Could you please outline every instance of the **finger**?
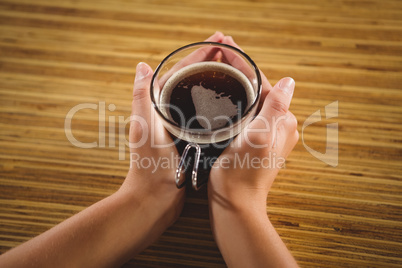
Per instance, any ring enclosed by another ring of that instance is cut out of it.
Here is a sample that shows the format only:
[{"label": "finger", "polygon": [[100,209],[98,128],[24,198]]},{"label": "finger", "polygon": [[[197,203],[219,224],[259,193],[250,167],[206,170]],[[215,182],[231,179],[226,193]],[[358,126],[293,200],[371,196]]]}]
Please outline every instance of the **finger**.
[{"label": "finger", "polygon": [[225,44],[235,47],[240,50],[244,52],[242,48],[235,42],[232,36],[224,36],[223,40],[222,41],[223,44]]},{"label": "finger", "polygon": [[[267,78],[261,70],[259,70],[261,78],[262,85],[262,89],[260,101],[258,109],[258,111],[260,110],[267,94],[272,90],[272,86]],[[222,42],[222,43],[235,47],[244,52],[241,47],[237,44],[231,36],[225,36],[225,37]],[[230,55],[224,55],[224,57],[227,63],[232,63],[236,59],[231,58]]]},{"label": "finger", "polygon": [[153,72],[150,66],[143,62],[140,62],[136,68],[136,72],[135,79],[133,87],[133,95],[132,110],[132,114],[139,115],[146,117],[150,114],[149,108],[151,107],[150,92],[150,84],[152,77]]},{"label": "finger", "polygon": [[[244,57],[232,50],[227,48],[221,48],[222,54],[222,62],[226,63],[241,71],[248,79],[250,81],[257,81],[257,76],[256,71],[258,71],[261,77],[262,92],[262,96],[266,96],[271,88],[271,86],[266,78],[260,70],[256,70],[257,66],[252,66],[248,60]],[[225,36],[223,40],[224,44],[237,48],[242,51],[239,45],[236,44],[231,36]],[[258,104],[258,111],[262,108],[261,101]],[[254,83],[256,82],[251,82]]]},{"label": "finger", "polygon": [[150,84],[152,77],[153,72],[150,66],[145,63],[141,62],[137,66],[135,79],[133,89],[133,93],[132,108],[130,124],[130,131],[129,140],[133,143],[137,143],[149,134],[149,124],[151,121],[151,109],[150,88]]},{"label": "finger", "polygon": [[224,35],[222,32],[216,31],[216,32],[205,40],[205,42],[217,42],[221,43],[223,41]]},{"label": "finger", "polygon": [[280,122],[278,128],[277,126],[277,130],[278,134],[276,135],[277,143],[279,144],[278,148],[282,148],[282,152],[281,155],[283,155],[285,159],[290,153],[293,149],[294,147],[297,143],[299,138],[299,134],[297,128],[297,120],[295,116],[289,110],[286,115],[286,119]]},{"label": "finger", "polygon": [[[200,48],[191,53],[177,63],[159,79],[159,84],[162,85],[168,80],[171,75],[182,68],[197,62],[217,60],[220,56],[220,52],[219,48],[213,46]],[[208,42],[222,42],[224,37],[223,33],[217,31],[217,32],[209,37],[204,41]]]},{"label": "finger", "polygon": [[[295,84],[293,78],[283,78],[275,85],[269,94],[265,98],[264,103],[260,111],[253,121],[249,124],[250,125],[246,128],[251,130],[249,136],[258,144],[265,144],[271,147],[275,145],[276,139],[275,135],[277,131],[277,127],[285,120],[287,115]],[[253,133],[257,128],[262,133]]]},{"label": "finger", "polygon": [[[205,40],[203,41],[206,42],[215,42],[222,43],[224,36],[225,35],[221,32],[217,31],[217,32]],[[222,57],[222,55],[221,51],[217,50],[213,56],[210,60],[213,61],[220,61]]]},{"label": "finger", "polygon": [[[199,62],[207,60],[212,60],[216,54],[219,50],[218,48],[210,47],[204,47],[206,48],[202,48],[198,49],[189,55],[181,62],[183,64],[179,67],[183,67],[188,65],[192,63]],[[218,31],[212,35],[205,40],[205,42],[216,42],[221,43],[224,38],[224,34]]]},{"label": "finger", "polygon": [[[222,53],[222,59],[223,61],[240,70],[244,73],[249,77],[249,74],[251,70],[251,76],[253,73],[249,64],[238,54],[233,51],[228,49],[223,48],[221,49]],[[244,51],[236,44],[231,36],[225,36],[222,42],[224,44],[226,44],[234,47],[240,50],[240,51]]]},{"label": "finger", "polygon": [[297,131],[298,122],[296,117],[295,116],[292,112],[288,111],[286,115],[286,121],[284,123],[284,128],[291,134]]},{"label": "finger", "polygon": [[264,103],[259,114],[259,115],[263,116],[268,119],[274,118],[278,118],[287,114],[293,94],[295,86],[295,83],[293,79],[289,77],[281,79],[273,88],[265,98]]}]

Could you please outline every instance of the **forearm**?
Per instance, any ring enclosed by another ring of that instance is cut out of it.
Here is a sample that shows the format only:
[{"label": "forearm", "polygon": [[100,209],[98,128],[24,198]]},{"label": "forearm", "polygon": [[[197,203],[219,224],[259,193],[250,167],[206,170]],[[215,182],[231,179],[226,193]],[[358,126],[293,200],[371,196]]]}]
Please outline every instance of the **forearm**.
[{"label": "forearm", "polygon": [[164,231],[162,215],[152,211],[147,205],[152,201],[133,198],[129,192],[120,191],[104,199],[70,218],[46,232],[35,238],[4,254],[0,259],[0,266],[5,267],[115,267],[128,259],[146,247]]},{"label": "forearm", "polygon": [[251,202],[238,203],[234,205],[230,202],[224,202],[225,198],[221,196],[219,201],[215,198],[210,198],[210,210],[211,224],[216,241],[228,267],[297,267],[297,264],[274,228],[268,219],[265,208],[265,201],[257,203]]}]

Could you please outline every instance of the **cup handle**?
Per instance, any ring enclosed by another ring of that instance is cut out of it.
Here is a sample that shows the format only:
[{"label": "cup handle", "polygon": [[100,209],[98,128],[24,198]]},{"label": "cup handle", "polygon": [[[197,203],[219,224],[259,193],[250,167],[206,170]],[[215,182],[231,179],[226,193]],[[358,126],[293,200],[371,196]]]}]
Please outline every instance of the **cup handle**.
[{"label": "cup handle", "polygon": [[[201,152],[201,148],[198,144],[194,143],[189,143],[185,148],[182,155],[178,166],[176,170],[175,179],[176,184],[177,188],[181,188],[185,185],[185,178],[184,174],[183,169],[188,152],[191,148],[195,148],[196,149],[193,168],[192,173],[192,187],[196,190],[200,189],[197,185],[197,176],[198,168]],[[184,179],[181,179],[182,176]]]}]

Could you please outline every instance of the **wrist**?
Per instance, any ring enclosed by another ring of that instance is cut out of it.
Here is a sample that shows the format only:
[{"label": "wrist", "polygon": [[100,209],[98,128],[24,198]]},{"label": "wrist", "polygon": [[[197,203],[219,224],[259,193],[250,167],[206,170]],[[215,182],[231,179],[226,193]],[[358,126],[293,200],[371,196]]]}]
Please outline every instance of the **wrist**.
[{"label": "wrist", "polygon": [[149,216],[152,222],[157,222],[166,229],[168,227],[178,218],[182,209],[184,201],[184,189],[178,189],[175,185],[173,177],[169,179],[169,175],[163,178],[155,174],[148,174],[148,176],[144,176],[141,174],[134,174],[134,172],[130,171],[121,187],[117,193],[120,198],[127,199],[129,203],[133,205],[133,208],[137,206],[143,210],[145,215]]},{"label": "wrist", "polygon": [[219,200],[229,206],[231,206],[238,210],[246,210],[252,208],[257,210],[266,212],[266,202],[268,193],[278,171],[275,169],[260,169],[252,168],[248,169],[238,168],[233,170],[217,169],[212,170],[208,184],[209,200],[213,201],[215,200]]},{"label": "wrist", "polygon": [[236,183],[232,183],[225,181],[210,180],[208,186],[208,198],[210,205],[210,207],[215,206],[213,207],[234,211],[237,213],[246,213],[253,212],[266,214],[266,208],[267,190],[264,188],[257,188],[241,187]]}]

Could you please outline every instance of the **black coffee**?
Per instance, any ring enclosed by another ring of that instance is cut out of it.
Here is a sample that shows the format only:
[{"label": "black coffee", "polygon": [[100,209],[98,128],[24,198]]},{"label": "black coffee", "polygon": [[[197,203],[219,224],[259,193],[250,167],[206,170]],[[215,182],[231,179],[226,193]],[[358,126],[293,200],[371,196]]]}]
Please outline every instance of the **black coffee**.
[{"label": "black coffee", "polygon": [[179,124],[182,127],[193,129],[199,129],[214,130],[228,126],[241,118],[245,111],[249,106],[254,96],[250,83],[244,75],[234,68],[226,64],[215,62],[205,62],[191,65],[184,68],[172,76],[166,83],[163,89],[161,97],[161,102],[167,105],[165,111],[167,117]]}]

